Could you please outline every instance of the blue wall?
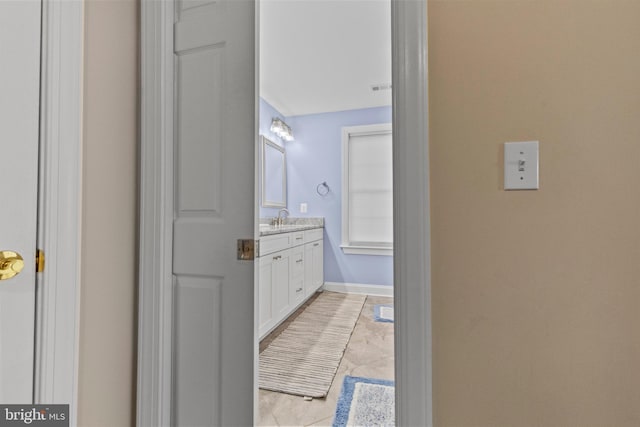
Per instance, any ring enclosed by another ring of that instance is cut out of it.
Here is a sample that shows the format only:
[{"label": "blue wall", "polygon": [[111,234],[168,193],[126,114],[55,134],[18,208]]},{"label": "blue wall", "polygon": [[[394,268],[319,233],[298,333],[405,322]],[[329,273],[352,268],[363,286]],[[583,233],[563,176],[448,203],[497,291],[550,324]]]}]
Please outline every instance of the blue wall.
[{"label": "blue wall", "polygon": [[[341,187],[342,127],[384,123],[390,123],[392,119],[391,107],[384,107],[288,117],[281,116],[271,105],[260,99],[260,132],[285,147],[287,155],[288,205],[292,217],[325,217],[324,264],[325,281],[330,282],[372,284],[389,286],[393,285],[393,256],[345,255],[340,247],[341,241],[341,204],[342,192]],[[284,119],[293,129],[294,141],[284,142],[269,131],[271,119],[276,116]],[[331,190],[327,196],[321,196],[316,192],[317,185],[326,181]],[[277,214],[278,209],[260,208],[260,217],[271,217]],[[300,203],[307,203],[309,211],[305,214],[300,213]]]}]

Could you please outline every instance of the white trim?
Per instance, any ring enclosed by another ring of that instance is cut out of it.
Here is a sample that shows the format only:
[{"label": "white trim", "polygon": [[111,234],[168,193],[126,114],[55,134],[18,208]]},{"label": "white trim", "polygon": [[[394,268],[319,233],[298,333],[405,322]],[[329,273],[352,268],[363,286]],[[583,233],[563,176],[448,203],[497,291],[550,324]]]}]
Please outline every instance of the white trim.
[{"label": "white trim", "polygon": [[137,401],[137,426],[171,426],[172,388],[172,275],[173,163],[173,39],[174,1],[143,0],[141,4],[141,101],[140,124],[141,129],[140,198],[139,311]]},{"label": "white trim", "polygon": [[393,248],[378,247],[370,246],[361,246],[350,244],[352,245],[342,245],[340,246],[344,254],[366,255],[381,256],[393,256]]},{"label": "white trim", "polygon": [[429,185],[427,39],[427,2],[423,0],[392,0],[392,40],[394,179],[394,227],[395,339],[396,425],[419,426],[432,426],[432,375],[430,230]]},{"label": "white trim", "polygon": [[70,425],[74,426],[77,422],[80,295],[82,196],[82,155],[83,21],[83,2],[44,0],[43,7],[41,97],[41,157],[38,247],[44,250],[46,257],[45,271],[38,275],[37,299],[36,350],[34,402],[47,404],[70,404]]},{"label": "white trim", "polygon": [[393,254],[392,241],[389,247],[384,247],[371,245],[367,245],[368,242],[356,243],[350,241],[349,224],[349,175],[349,143],[351,136],[362,136],[388,134],[392,134],[392,123],[382,123],[370,125],[352,126],[342,128],[342,156],[341,160],[342,170],[342,178],[341,189],[342,193],[341,208],[341,244],[340,246],[344,254],[392,256]]},{"label": "white trim", "polygon": [[340,282],[325,282],[324,285],[323,290],[333,292],[352,294],[357,294],[375,296],[393,297],[393,286],[388,286],[368,284],[342,283]]},{"label": "white trim", "polygon": [[[254,263],[254,328],[253,341],[254,345],[253,352],[253,365],[252,367],[254,375],[253,384],[253,425],[258,425],[259,415],[259,391],[257,386],[259,379],[259,308],[260,304],[259,295],[259,260],[256,256]],[[254,97],[255,101],[254,118],[255,135],[259,136],[260,95],[260,0],[255,0],[255,28],[254,37],[255,55],[254,60],[256,65],[255,68],[254,82],[255,92]],[[259,243],[260,231],[259,178],[259,174],[257,172],[254,177],[254,240]],[[259,171],[259,144],[256,144],[254,159],[254,170]],[[257,251],[259,255],[259,245]]]}]

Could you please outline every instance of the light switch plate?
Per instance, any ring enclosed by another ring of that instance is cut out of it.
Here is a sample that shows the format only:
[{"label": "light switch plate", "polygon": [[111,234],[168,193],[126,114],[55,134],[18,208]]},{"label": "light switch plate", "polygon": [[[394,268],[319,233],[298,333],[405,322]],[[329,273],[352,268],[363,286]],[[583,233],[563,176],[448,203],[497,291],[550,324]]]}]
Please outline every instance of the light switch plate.
[{"label": "light switch plate", "polygon": [[504,144],[504,186],[505,190],[535,190],[539,189],[539,141],[528,141],[526,142],[508,142]]},{"label": "light switch plate", "polygon": [[307,213],[308,206],[307,203],[301,203],[300,206],[300,213]]}]

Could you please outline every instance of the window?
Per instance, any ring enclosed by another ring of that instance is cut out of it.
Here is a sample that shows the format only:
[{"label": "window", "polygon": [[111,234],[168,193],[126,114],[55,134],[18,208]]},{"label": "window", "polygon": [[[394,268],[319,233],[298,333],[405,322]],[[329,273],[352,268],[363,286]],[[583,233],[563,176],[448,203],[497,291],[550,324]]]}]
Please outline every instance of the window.
[{"label": "window", "polygon": [[345,127],[342,131],[343,159],[342,184],[342,249],[347,254],[384,255],[393,255],[393,201],[392,178],[392,132],[391,123],[365,126]]}]

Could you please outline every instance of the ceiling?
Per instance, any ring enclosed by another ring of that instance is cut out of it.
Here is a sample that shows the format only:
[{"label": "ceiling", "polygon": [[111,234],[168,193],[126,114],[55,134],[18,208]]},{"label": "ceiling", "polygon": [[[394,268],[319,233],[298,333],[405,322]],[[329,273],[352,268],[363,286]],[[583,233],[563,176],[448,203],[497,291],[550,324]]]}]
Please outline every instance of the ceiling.
[{"label": "ceiling", "polygon": [[391,105],[391,90],[372,91],[371,85],[391,84],[391,59],[390,0],[261,0],[260,5],[260,95],[269,103],[285,116],[312,114]]}]

